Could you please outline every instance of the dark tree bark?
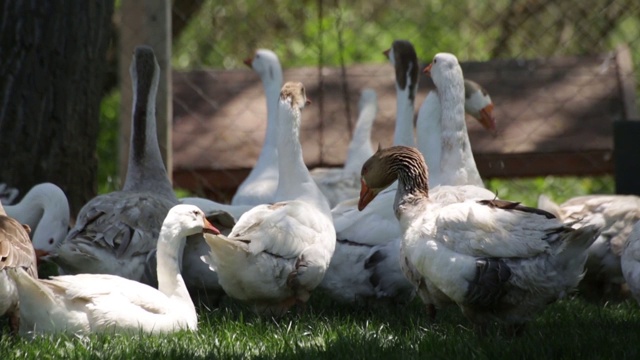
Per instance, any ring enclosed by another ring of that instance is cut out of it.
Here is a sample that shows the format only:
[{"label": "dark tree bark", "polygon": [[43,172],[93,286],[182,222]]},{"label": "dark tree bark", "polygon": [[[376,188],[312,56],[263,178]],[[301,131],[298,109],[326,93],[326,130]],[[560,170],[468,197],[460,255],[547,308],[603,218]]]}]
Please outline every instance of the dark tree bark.
[{"label": "dark tree bark", "polygon": [[110,27],[114,4],[114,0],[70,1],[23,1],[1,0],[0,5],[0,109],[0,181],[18,188],[23,196],[34,184],[48,181],[59,185],[67,195],[74,217],[83,204],[97,194],[97,166],[96,147],[106,54],[110,39]]}]

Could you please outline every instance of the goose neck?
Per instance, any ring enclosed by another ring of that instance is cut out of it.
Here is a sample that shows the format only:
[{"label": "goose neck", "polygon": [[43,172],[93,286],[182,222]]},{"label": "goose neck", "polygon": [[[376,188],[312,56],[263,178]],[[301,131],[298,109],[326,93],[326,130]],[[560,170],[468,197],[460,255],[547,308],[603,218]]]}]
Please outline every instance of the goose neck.
[{"label": "goose neck", "polygon": [[172,187],[167,176],[167,171],[162,160],[157,135],[155,111],[156,97],[158,82],[157,72],[150,84],[147,79],[134,80],[133,115],[132,114],[131,135],[127,173],[123,189],[124,191],[151,190],[167,195],[175,199]]},{"label": "goose neck", "polygon": [[270,79],[269,81],[263,82],[267,106],[267,122],[263,150],[268,149],[270,151],[277,152],[278,113],[278,105],[280,88],[282,87],[282,80],[278,81],[274,79]]},{"label": "goose neck", "polygon": [[186,241],[186,235],[181,233],[180,229],[176,228],[174,225],[163,225],[157,244],[157,268],[158,290],[170,298],[176,298],[191,302],[191,300],[183,278],[181,274],[180,265]]},{"label": "goose neck", "polygon": [[429,185],[433,187],[441,184],[441,175],[442,171],[441,167],[442,141],[441,115],[440,100],[436,90],[429,92],[419,109],[417,123],[417,147],[424,157],[429,170]]},{"label": "goose neck", "polygon": [[396,121],[394,137],[394,145],[414,146],[413,118],[414,108],[414,101],[415,91],[411,91],[413,85],[409,84],[402,90],[396,83],[397,95],[397,102]]},{"label": "goose neck", "polygon": [[375,118],[376,112],[375,104],[367,104],[361,111],[357,122],[353,137],[348,149],[347,160],[344,166],[345,172],[350,173],[359,173],[362,165],[373,153],[371,141],[371,133],[373,122]]}]

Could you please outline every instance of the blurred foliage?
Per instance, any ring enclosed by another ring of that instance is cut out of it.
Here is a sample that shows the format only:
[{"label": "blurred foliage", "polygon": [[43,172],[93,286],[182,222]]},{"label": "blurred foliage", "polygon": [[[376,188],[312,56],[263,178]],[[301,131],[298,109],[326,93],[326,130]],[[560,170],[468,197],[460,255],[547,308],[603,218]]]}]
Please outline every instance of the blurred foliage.
[{"label": "blurred foliage", "polygon": [[[494,58],[530,58],[597,53],[611,50],[621,43],[630,44],[635,68],[640,70],[640,3],[636,0],[477,0],[448,1],[442,0],[378,0],[326,1],[239,0],[231,2],[204,0],[195,13],[178,15],[188,22],[173,41],[173,64],[176,69],[184,70],[206,67],[230,69],[245,67],[241,62],[261,46],[277,52],[284,67],[311,66],[344,66],[357,63],[381,63],[386,61],[381,52],[389,47],[393,39],[408,39],[414,44],[420,59],[426,62],[438,51],[455,53],[460,60],[488,60]],[[587,193],[614,191],[612,177],[584,178],[543,177],[534,179],[487,180],[487,185],[503,198],[522,199],[529,205],[535,205],[538,193],[547,192],[557,202],[572,196]],[[117,121],[119,98],[118,94],[111,94],[103,100],[98,154],[100,159],[99,172],[100,193],[117,188]],[[173,0],[174,10],[178,8],[180,0]],[[636,71],[637,83],[640,84],[640,71]]]}]

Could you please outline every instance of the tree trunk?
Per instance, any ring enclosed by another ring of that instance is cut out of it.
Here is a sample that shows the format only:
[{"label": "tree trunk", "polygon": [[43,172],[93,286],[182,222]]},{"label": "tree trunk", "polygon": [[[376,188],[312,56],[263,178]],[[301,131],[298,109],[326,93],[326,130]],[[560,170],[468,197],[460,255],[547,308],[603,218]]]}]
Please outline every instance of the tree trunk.
[{"label": "tree trunk", "polygon": [[110,26],[114,5],[114,0],[74,1],[18,1],[2,0],[0,4],[2,19],[0,23],[0,181],[18,188],[22,197],[35,183],[51,182],[61,187],[67,195],[73,217],[82,205],[97,194],[97,166],[96,147],[106,52],[110,41]]}]

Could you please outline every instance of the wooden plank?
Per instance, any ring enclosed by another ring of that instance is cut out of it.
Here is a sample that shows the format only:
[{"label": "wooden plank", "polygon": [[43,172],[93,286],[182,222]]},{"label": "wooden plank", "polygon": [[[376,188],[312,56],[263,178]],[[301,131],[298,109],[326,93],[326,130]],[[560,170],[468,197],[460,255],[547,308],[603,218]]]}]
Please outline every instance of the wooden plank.
[{"label": "wooden plank", "polygon": [[[172,87],[171,54],[171,0],[146,0],[142,1],[124,0],[120,8],[120,14],[122,21],[120,28],[119,68],[121,93],[119,153],[119,172],[121,181],[124,181],[127,170],[131,126],[132,96],[131,82],[129,71],[133,52],[136,46],[143,44],[151,46],[154,50],[161,71],[156,102],[156,112],[158,140],[162,157],[167,169],[173,169],[171,145],[172,141],[172,121],[173,116]],[[170,170],[168,174],[171,180],[172,173]]]},{"label": "wooden plank", "polygon": [[636,102],[636,97],[635,88],[636,90],[635,76],[633,70],[633,63],[629,47],[626,45],[620,45],[617,49],[617,54],[616,58],[617,62],[619,79],[622,92],[623,99],[626,118],[624,120],[640,121],[640,117],[638,113],[638,108]]},{"label": "wooden plank", "polygon": [[[498,178],[527,177],[545,175],[562,175],[587,176],[611,174],[614,170],[613,152],[609,150],[597,151],[552,153],[495,154],[475,154],[476,163],[483,178]],[[193,193],[222,202],[229,202],[241,181],[249,174],[249,169],[237,170],[189,170],[182,169],[174,171],[174,186],[181,188],[190,189]]]}]

